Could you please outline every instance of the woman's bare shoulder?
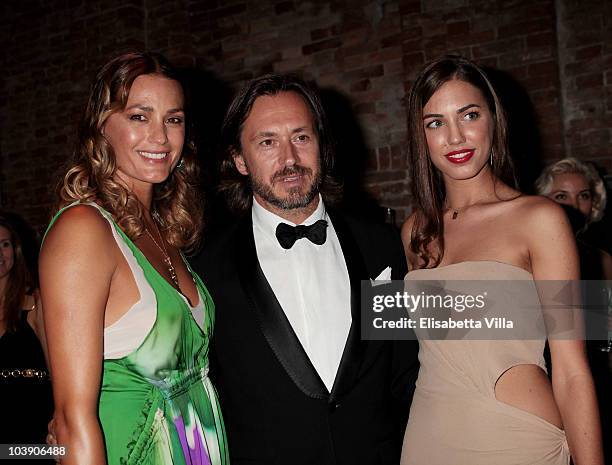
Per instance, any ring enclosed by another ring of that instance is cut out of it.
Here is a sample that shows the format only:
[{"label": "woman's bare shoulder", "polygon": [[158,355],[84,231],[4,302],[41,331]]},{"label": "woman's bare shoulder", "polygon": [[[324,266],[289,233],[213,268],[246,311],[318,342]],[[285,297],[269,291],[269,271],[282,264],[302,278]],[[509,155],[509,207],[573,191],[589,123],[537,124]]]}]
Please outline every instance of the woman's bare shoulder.
[{"label": "woman's bare shoulder", "polygon": [[512,199],[499,203],[500,213],[503,214],[499,217],[504,221],[508,221],[524,230],[537,230],[543,227],[544,228],[566,223],[567,219],[566,215],[562,208],[555,202],[545,197],[533,195],[520,195]]},{"label": "woman's bare shoulder", "polygon": [[[538,257],[543,257],[541,262],[548,266],[556,261],[555,255],[559,257],[564,256],[566,264],[573,266],[576,252],[575,237],[566,213],[560,205],[550,199],[539,196],[525,196],[518,208],[516,216],[519,220],[520,230],[528,247],[533,267],[535,272]],[[557,264],[558,268],[564,264]]]},{"label": "woman's bare shoulder", "polygon": [[512,201],[515,217],[523,224],[538,229],[567,224],[567,217],[562,207],[555,202],[545,197],[541,196],[522,195]]},{"label": "woman's bare shoulder", "polygon": [[43,304],[43,310],[45,314],[61,315],[85,308],[95,308],[95,314],[103,321],[105,305],[112,280],[118,265],[121,253],[113,236],[111,225],[94,206],[78,205],[65,210],[57,219],[44,240],[39,259],[40,284]]},{"label": "woman's bare shoulder", "polygon": [[111,250],[114,242],[110,223],[104,218],[99,210],[93,206],[87,205],[74,205],[63,212],[53,224],[45,237],[41,251],[40,261],[43,265],[50,256],[69,258],[77,263],[92,257],[104,258],[105,260],[112,259],[113,254],[99,252]]},{"label": "woman's bare shoulder", "polygon": [[82,204],[73,206],[67,209],[60,214],[49,230],[45,238],[45,243],[52,241],[57,237],[61,237],[76,241],[83,240],[87,242],[97,239],[103,239],[111,234],[109,222],[105,219],[97,208],[90,205]]}]

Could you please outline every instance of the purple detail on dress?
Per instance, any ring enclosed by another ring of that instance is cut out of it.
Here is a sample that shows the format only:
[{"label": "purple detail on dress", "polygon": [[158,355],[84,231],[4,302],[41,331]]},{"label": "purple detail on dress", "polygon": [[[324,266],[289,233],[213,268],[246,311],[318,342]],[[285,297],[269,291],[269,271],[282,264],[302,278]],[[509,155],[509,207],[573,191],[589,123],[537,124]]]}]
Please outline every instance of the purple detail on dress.
[{"label": "purple detail on dress", "polygon": [[211,465],[211,461],[209,456],[205,445],[202,441],[203,433],[200,429],[200,425],[198,423],[197,428],[197,433],[198,433],[195,437],[195,456],[199,457],[198,461],[193,463],[205,465]]},{"label": "purple detail on dress", "polygon": [[203,432],[200,428],[199,422],[197,422],[192,426],[194,439],[194,449],[190,448],[187,441],[185,425],[182,416],[178,416],[174,420],[185,459],[186,465],[211,465],[211,461],[205,445],[202,440],[203,436]]}]

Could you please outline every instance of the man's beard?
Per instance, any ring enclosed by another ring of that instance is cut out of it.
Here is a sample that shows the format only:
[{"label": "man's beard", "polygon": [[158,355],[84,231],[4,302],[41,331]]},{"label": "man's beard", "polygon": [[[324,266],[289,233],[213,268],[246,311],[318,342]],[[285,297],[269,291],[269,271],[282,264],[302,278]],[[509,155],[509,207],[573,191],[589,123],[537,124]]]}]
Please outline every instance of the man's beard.
[{"label": "man's beard", "polygon": [[282,210],[290,210],[303,208],[309,205],[318,194],[322,181],[321,170],[317,170],[306,192],[302,193],[301,188],[297,187],[290,189],[285,197],[280,197],[275,194],[273,188],[274,182],[279,178],[293,175],[312,176],[312,170],[295,164],[292,168],[286,167],[274,174],[270,184],[266,183],[259,178],[251,176],[250,181],[253,192],[270,204]]}]

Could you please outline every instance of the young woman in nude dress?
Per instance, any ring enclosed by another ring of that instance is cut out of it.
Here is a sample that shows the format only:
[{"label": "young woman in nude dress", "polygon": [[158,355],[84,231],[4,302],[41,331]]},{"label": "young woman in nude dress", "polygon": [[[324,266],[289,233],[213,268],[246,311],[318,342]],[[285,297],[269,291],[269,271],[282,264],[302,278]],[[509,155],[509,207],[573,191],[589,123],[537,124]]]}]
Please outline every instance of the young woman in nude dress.
[{"label": "young woman in nude dress", "polygon": [[[407,279],[577,280],[579,267],[573,235],[562,209],[546,198],[524,196],[516,188],[506,142],[506,121],[496,93],[482,70],[472,62],[457,56],[447,56],[430,63],[416,79],[409,97],[410,159],[415,210],[402,227],[402,236],[410,269]],[[600,428],[592,379],[586,360],[583,340],[549,340],[553,368],[552,383],[548,379],[542,353],[545,341],[536,341],[420,341],[421,369],[404,441],[401,465],[418,464],[438,465],[568,464],[571,456],[576,465],[603,464]]]}]

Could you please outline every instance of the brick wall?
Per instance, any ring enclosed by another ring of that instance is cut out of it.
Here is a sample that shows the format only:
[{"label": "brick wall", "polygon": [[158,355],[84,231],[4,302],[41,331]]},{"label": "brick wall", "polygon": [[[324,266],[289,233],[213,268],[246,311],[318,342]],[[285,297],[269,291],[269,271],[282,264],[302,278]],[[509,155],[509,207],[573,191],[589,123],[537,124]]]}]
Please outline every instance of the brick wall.
[{"label": "brick wall", "polygon": [[457,53],[474,60],[492,71],[492,76],[508,112],[512,153],[517,161],[523,188],[527,191],[543,165],[543,160],[563,157],[564,149],[560,91],[557,62],[557,50],[555,20],[555,5],[553,0],[525,1],[520,0],[509,2],[483,0],[476,2],[464,0],[448,0],[441,2],[419,2],[401,1],[403,32],[404,61],[407,89],[423,64],[444,53]]},{"label": "brick wall", "polygon": [[407,138],[404,96],[421,64],[445,52],[459,52],[495,69],[495,78],[510,109],[512,145],[528,184],[544,161],[568,154],[597,161],[612,169],[610,142],[612,135],[612,51],[610,6],[605,2],[565,0],[446,0],[437,2],[408,0],[298,1],[268,0],[253,1],[149,0],[127,1],[43,0],[1,3],[0,32],[5,53],[0,58],[3,71],[0,90],[2,204],[19,212],[40,229],[47,220],[57,171],[71,151],[78,121],[95,68],[112,55],[131,46],[163,52],[177,64],[189,69],[201,142],[210,149],[225,105],[236,87],[249,78],[270,71],[295,71],[318,82],[330,107],[340,144],[340,163],[351,198],[396,208],[400,222],[409,210],[410,202],[405,156]]},{"label": "brick wall", "polygon": [[565,141],[568,155],[595,161],[599,165],[612,172],[612,3],[604,1],[582,0],[584,1],[557,1],[559,41],[559,65],[563,90]]},{"label": "brick wall", "polygon": [[17,211],[39,230],[48,222],[58,171],[74,148],[77,124],[84,109],[92,76],[109,55],[122,48],[144,46],[144,25],[145,13],[141,1],[103,2],[69,1],[42,1],[2,2],[0,26],[3,48],[0,60],[2,91],[0,99],[2,207]]},{"label": "brick wall", "polygon": [[192,13],[190,25],[193,37],[205,31],[201,40],[194,40],[198,67],[210,70],[234,85],[266,72],[296,72],[316,81],[322,89],[332,115],[339,142],[339,162],[349,194],[361,202],[368,201],[368,192],[386,206],[403,209],[409,204],[404,151],[406,135],[405,114],[403,107],[403,76],[400,17],[398,2],[349,1],[343,2],[283,2],[262,0],[258,2],[227,2]]}]

